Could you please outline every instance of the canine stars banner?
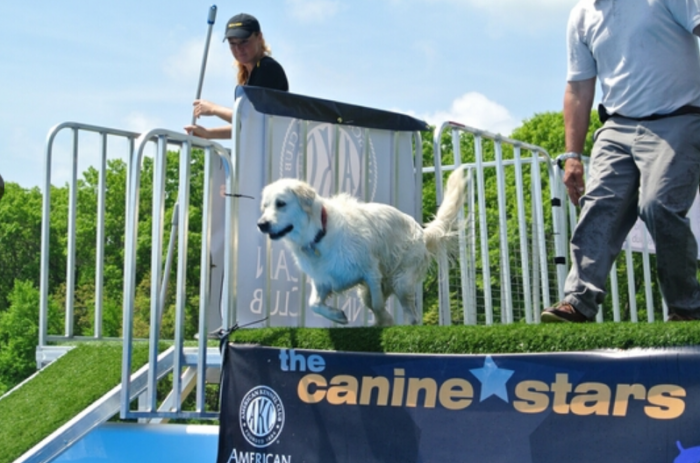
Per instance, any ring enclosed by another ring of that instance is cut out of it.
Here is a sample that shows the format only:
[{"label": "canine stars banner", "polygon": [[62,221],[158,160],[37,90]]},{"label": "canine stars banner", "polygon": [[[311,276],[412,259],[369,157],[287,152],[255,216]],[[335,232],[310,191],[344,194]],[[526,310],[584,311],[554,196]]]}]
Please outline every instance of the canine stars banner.
[{"label": "canine stars banner", "polygon": [[662,352],[529,354],[525,355],[418,355],[347,353],[229,345],[224,347],[218,463],[484,462],[525,463],[577,462],[696,463],[700,461],[700,350],[683,350]]}]

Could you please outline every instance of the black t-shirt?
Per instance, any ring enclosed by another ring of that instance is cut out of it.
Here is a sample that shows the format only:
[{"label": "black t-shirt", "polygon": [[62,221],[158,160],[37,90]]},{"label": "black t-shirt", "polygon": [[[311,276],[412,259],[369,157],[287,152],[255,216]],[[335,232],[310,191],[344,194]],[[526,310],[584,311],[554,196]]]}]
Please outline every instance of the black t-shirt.
[{"label": "black t-shirt", "polygon": [[285,73],[281,65],[271,57],[265,55],[257,64],[253,69],[245,85],[262,87],[285,91],[289,90],[287,78]]}]

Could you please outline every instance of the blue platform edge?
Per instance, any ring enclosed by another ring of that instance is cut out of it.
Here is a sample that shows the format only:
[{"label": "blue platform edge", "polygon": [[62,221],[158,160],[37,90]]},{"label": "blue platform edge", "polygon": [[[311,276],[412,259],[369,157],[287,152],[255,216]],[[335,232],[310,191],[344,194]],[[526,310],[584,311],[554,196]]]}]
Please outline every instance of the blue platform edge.
[{"label": "blue platform edge", "polygon": [[104,423],[93,430],[53,460],[53,463],[126,463],[154,462],[183,463],[216,461],[219,430],[219,426],[207,425],[157,424]]}]

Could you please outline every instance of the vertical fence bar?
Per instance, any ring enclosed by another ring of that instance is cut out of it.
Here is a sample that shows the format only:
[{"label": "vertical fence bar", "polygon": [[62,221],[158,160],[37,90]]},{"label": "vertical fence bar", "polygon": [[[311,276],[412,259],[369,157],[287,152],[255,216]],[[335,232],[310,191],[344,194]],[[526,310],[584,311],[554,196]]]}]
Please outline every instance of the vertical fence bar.
[{"label": "vertical fence bar", "polygon": [[107,134],[103,132],[101,134],[101,155],[99,175],[97,217],[96,267],[95,286],[95,296],[94,335],[95,339],[100,339],[103,334],[103,308],[104,286],[104,253],[105,231],[105,214],[106,192],[107,147]]},{"label": "vertical fence bar", "polygon": [[138,146],[138,150],[131,155],[128,161],[127,198],[125,241],[124,286],[123,305],[123,344],[121,377],[122,391],[120,403],[120,418],[125,419],[129,414],[131,391],[130,383],[133,347],[133,320],[135,301],[136,273],[136,250],[138,226],[140,167],[140,158],[146,139],[141,138]]},{"label": "vertical fence bar", "polygon": [[642,254],[644,283],[646,303],[647,317],[648,322],[654,322],[655,318],[653,299],[651,288],[651,273],[649,255],[649,249],[646,228],[642,234],[643,244],[643,250]]},{"label": "vertical fence bar", "polygon": [[75,276],[76,232],[78,187],[77,183],[78,171],[78,163],[79,141],[78,128],[73,128],[73,151],[69,201],[68,226],[67,266],[66,289],[66,306],[65,329],[65,336],[69,338],[73,336],[74,326],[74,308]]},{"label": "vertical fence bar", "polygon": [[469,289],[466,309],[469,316],[469,322],[474,325],[478,323],[478,309],[476,278],[476,257],[477,253],[476,232],[476,223],[475,212],[476,208],[475,187],[473,167],[467,171],[470,179],[468,186],[467,202],[468,206],[467,226],[469,239],[468,248],[468,276],[467,280]]},{"label": "vertical fence bar", "polygon": [[[187,265],[189,220],[191,153],[191,146],[189,142],[185,142],[180,151],[178,195],[177,206],[173,213],[178,214],[177,223],[178,250],[176,296],[175,319],[175,351],[173,361],[173,391],[174,397],[173,401],[176,413],[181,410],[182,375],[182,363],[184,344],[185,313],[187,301]],[[206,338],[200,339],[199,343],[206,342]]]},{"label": "vertical fence bar", "polygon": [[[530,241],[532,252],[532,277],[533,299],[533,320],[536,324],[540,322],[540,310],[537,309],[543,305],[542,300],[544,299],[543,288],[541,281],[542,275],[540,261],[538,257],[540,255],[539,236],[540,232],[539,223],[537,219],[537,206],[534,200],[534,185],[531,185],[531,197],[533,197],[531,204],[532,234]],[[532,163],[530,167],[532,168]]]},{"label": "vertical fence bar", "polygon": [[441,157],[442,153],[441,146],[441,137],[443,132],[449,125],[449,123],[443,123],[439,129],[434,132],[433,147],[433,151],[434,173],[436,178],[435,182],[436,188],[436,200],[438,205],[442,202],[443,190],[442,182],[437,180],[442,178],[442,161]]},{"label": "vertical fence bar", "polygon": [[224,199],[225,217],[224,251],[225,255],[224,260],[224,272],[225,278],[223,282],[222,295],[222,329],[226,330],[233,326],[235,316],[232,317],[233,311],[233,297],[236,293],[234,289],[234,283],[237,277],[236,268],[234,261],[234,253],[237,249],[234,239],[233,225],[236,215],[234,215],[234,208],[238,203],[240,199],[232,196],[234,192],[234,167],[231,158],[226,152],[220,153],[221,159],[228,167],[224,170],[229,174],[225,176],[225,191],[226,195]]},{"label": "vertical fence bar", "polygon": [[[230,177],[228,183],[228,187],[231,194],[241,194],[238,190],[240,184],[239,177],[241,174],[240,162],[241,128],[240,116],[241,106],[241,99],[236,99],[233,106],[232,115],[232,138],[231,142],[232,150],[230,154],[231,168]],[[233,219],[226,224],[231,226],[231,232],[228,237],[227,241],[231,247],[232,271],[229,278],[230,284],[229,289],[232,295],[238,294],[238,275],[240,263],[237,251],[238,249],[240,229],[239,224],[234,224]],[[224,327],[227,328],[238,322],[238,303],[236,297],[231,297],[231,304],[228,308],[230,317],[230,325]],[[229,197],[226,199],[231,202],[231,211],[232,217],[238,217],[240,208],[239,200]]]},{"label": "vertical fence bar", "polygon": [[488,246],[488,224],[486,211],[485,188],[482,143],[482,135],[474,133],[474,135],[477,187],[477,195],[479,215],[479,226],[481,246],[482,271],[484,291],[485,318],[487,326],[493,324],[493,304],[491,283],[490,260]]},{"label": "vertical fence bar", "polygon": [[157,407],[157,381],[158,345],[160,337],[161,320],[159,314],[163,302],[160,297],[160,283],[162,279],[162,264],[163,238],[165,198],[165,185],[167,138],[162,135],[158,137],[156,154],[153,165],[152,231],[151,250],[151,285],[149,349],[148,396],[148,411],[155,411]]},{"label": "vertical fence bar", "polygon": [[506,214],[506,202],[505,177],[502,148],[502,143],[499,138],[494,141],[494,147],[496,167],[497,191],[497,201],[499,212],[499,232],[501,275],[501,285],[503,297],[501,301],[501,317],[503,323],[513,323],[513,307],[511,277],[510,262],[510,253],[508,247],[508,226]]},{"label": "vertical fence bar", "polygon": [[532,309],[532,293],[529,266],[530,258],[528,253],[527,238],[527,224],[525,216],[525,207],[524,186],[522,168],[521,149],[520,145],[513,146],[516,190],[516,199],[519,239],[521,259],[521,267],[523,286],[523,293],[525,316],[527,324],[533,323]]},{"label": "vertical fence bar", "polygon": [[[451,325],[451,316],[449,304],[449,269],[447,263],[447,257],[443,251],[440,251],[437,256],[438,268],[438,312],[440,325]],[[438,206],[443,202],[443,183],[441,152],[441,141],[442,131],[449,125],[444,123],[440,130],[435,134],[434,143],[435,180],[436,190],[436,201]]]},{"label": "vertical fence bar", "polygon": [[200,269],[200,298],[199,321],[199,339],[197,355],[197,386],[196,408],[197,412],[203,412],[205,407],[203,396],[199,391],[204,391],[206,378],[206,353],[207,345],[206,341],[208,332],[206,310],[210,305],[210,286],[211,274],[210,270],[211,256],[211,228],[214,186],[212,180],[214,173],[213,153],[211,147],[207,147],[204,154],[205,158],[204,167],[204,183],[202,227]]},{"label": "vertical fence bar", "polygon": [[50,219],[51,185],[51,169],[53,150],[53,142],[60,127],[55,127],[49,133],[47,139],[47,143],[45,159],[43,192],[42,209],[40,275],[40,305],[39,318],[38,341],[39,348],[47,345],[48,321],[49,264],[50,244]]},{"label": "vertical fence bar", "polygon": [[628,291],[630,314],[630,320],[635,323],[638,322],[638,317],[636,301],[636,290],[634,278],[633,257],[629,240],[627,240],[625,244],[625,252],[627,269],[628,283],[627,287]]},{"label": "vertical fence bar", "polygon": [[[465,230],[463,225],[465,221],[464,207],[462,207],[458,215],[458,220],[459,228],[458,232],[459,254],[460,274],[462,310],[463,314],[463,324],[476,324],[475,312],[469,310],[469,306],[468,302],[470,298],[469,289],[469,273],[467,251],[467,242]],[[462,164],[461,141],[461,132],[456,128],[452,128],[452,139],[454,162],[455,169],[459,168]],[[469,172],[464,172],[465,179]]]},{"label": "vertical fence bar", "polygon": [[[533,194],[534,198],[535,215],[534,219],[537,223],[537,232],[536,237],[538,242],[539,262],[541,274],[542,294],[542,302],[545,307],[551,305],[550,296],[550,287],[549,283],[547,251],[545,236],[544,207],[542,200],[542,195],[540,165],[540,156],[533,153],[532,162],[532,170],[531,170]],[[551,165],[546,166],[551,170]]]},{"label": "vertical fence bar", "polygon": [[554,259],[557,277],[557,299],[561,301],[564,297],[564,284],[568,269],[568,245],[569,239],[566,218],[565,214],[568,209],[569,200],[564,188],[560,170],[557,166],[550,169],[550,189],[554,243],[555,254]]},{"label": "vertical fence bar", "polygon": [[611,297],[613,305],[613,322],[620,322],[620,312],[619,293],[618,282],[617,269],[617,265],[616,261],[613,261],[610,274],[611,288]]}]

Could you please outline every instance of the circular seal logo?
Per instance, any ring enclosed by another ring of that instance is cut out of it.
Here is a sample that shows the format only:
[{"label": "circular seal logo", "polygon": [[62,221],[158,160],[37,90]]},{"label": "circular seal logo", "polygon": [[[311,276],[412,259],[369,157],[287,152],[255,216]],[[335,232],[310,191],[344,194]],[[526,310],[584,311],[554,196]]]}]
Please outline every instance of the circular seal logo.
[{"label": "circular seal logo", "polygon": [[[288,126],[283,143],[280,159],[280,177],[290,177],[304,179],[315,188],[320,195],[329,196],[338,191],[345,192],[369,202],[375,198],[377,182],[377,160],[372,142],[365,129],[349,126],[340,126],[327,123],[316,123],[293,119]],[[304,153],[304,133],[306,133],[306,149]],[[337,189],[334,182],[338,182]]]},{"label": "circular seal logo", "polygon": [[254,447],[261,448],[269,446],[278,438],[284,426],[285,414],[284,407],[280,398],[275,391],[266,386],[257,386],[249,391],[244,397],[240,405],[239,414],[240,427],[244,437]]}]

